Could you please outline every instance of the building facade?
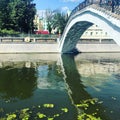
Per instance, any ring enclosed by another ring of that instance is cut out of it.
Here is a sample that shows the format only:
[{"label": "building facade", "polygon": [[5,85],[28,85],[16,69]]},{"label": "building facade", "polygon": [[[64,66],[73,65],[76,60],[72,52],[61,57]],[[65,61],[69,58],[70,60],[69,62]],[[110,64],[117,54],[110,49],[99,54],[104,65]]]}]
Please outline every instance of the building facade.
[{"label": "building facade", "polygon": [[97,25],[93,25],[87,29],[80,38],[81,41],[87,41],[85,42],[89,41],[98,42],[100,43],[104,41],[104,42],[107,41],[105,42],[109,41],[112,41],[113,43],[113,41],[109,35],[108,35],[106,31],[104,31],[99,27]]}]

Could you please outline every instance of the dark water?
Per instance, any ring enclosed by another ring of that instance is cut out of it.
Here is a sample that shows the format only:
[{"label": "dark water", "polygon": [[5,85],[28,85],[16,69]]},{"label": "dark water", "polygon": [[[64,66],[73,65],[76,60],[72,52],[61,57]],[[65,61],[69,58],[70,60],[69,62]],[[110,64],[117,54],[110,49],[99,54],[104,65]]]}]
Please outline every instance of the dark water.
[{"label": "dark water", "polygon": [[[54,54],[45,55],[43,54],[4,54],[0,55],[0,119],[9,117],[7,114],[16,114],[17,117],[14,119],[22,119],[22,114],[19,118],[22,109],[29,108],[29,119],[34,120],[38,119],[38,113],[42,113],[46,115],[42,120],[51,120],[48,118],[54,118],[54,120],[77,120],[79,115],[85,113],[94,116],[95,118],[99,118],[103,120],[120,120],[120,113],[119,115],[120,109],[120,53],[102,53],[96,54],[90,53],[92,54],[80,54],[76,56],[70,55],[62,55],[62,56]],[[97,99],[97,102],[94,104],[90,104],[88,108],[84,110],[84,106],[79,108],[75,105],[87,100],[91,100],[93,99]],[[55,106],[52,108],[48,108],[44,107],[44,104],[52,104]],[[67,108],[67,112],[61,110],[64,108]],[[59,116],[53,116],[59,113]],[[86,117],[83,119],[85,120],[88,118]]]}]

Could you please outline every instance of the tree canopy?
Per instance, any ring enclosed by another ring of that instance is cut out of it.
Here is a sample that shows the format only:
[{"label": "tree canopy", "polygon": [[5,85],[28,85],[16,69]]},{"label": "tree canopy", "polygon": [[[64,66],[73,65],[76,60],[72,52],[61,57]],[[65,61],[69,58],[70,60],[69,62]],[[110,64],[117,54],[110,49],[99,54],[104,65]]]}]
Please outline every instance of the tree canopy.
[{"label": "tree canopy", "polygon": [[33,0],[0,0],[0,30],[6,29],[8,30],[12,30],[22,32],[29,33],[27,32],[32,32],[34,28],[34,24],[33,23],[34,17],[36,13],[35,3],[34,5]]},{"label": "tree canopy", "polygon": [[53,28],[57,28],[57,31],[61,34],[62,34],[68,20],[68,18],[67,14],[64,14],[57,12],[53,15],[51,22],[51,24]]}]

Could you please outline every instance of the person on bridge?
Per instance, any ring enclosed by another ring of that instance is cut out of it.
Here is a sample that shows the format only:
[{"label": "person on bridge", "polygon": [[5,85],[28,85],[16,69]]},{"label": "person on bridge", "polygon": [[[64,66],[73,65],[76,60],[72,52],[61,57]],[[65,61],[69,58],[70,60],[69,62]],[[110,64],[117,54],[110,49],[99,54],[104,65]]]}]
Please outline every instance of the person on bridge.
[{"label": "person on bridge", "polygon": [[120,4],[120,0],[115,0],[116,6],[119,6]]},{"label": "person on bridge", "polygon": [[102,3],[102,0],[100,0],[99,4],[101,7]]},{"label": "person on bridge", "polygon": [[116,1],[112,0],[112,5],[111,3],[112,8],[112,12],[114,12],[115,2]]}]

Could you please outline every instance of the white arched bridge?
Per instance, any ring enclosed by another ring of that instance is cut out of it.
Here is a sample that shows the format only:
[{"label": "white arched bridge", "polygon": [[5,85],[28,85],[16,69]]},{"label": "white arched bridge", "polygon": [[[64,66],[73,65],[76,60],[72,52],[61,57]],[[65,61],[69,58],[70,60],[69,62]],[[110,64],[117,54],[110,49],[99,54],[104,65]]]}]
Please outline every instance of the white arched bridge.
[{"label": "white arched bridge", "polygon": [[120,46],[120,13],[119,6],[115,6],[114,11],[111,9],[113,9],[112,6],[108,6],[107,4],[107,8],[105,5],[96,4],[92,4],[88,5],[84,3],[82,3],[73,10],[67,24],[59,42],[59,52],[64,53],[69,53],[73,51],[76,47],[77,42],[79,41],[81,36],[86,30],[87,29],[94,24],[95,24],[105,31],[106,31],[109,36],[116,42],[116,44]]}]

